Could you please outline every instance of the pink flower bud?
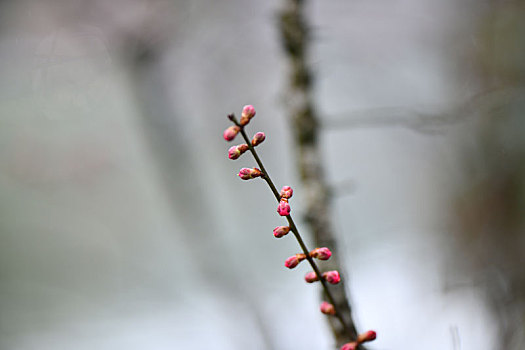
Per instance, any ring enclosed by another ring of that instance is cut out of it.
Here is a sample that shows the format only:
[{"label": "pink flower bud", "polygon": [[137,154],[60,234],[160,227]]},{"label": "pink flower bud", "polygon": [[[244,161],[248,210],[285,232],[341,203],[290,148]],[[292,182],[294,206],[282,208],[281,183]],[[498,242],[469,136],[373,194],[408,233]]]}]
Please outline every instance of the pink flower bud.
[{"label": "pink flower bud", "polygon": [[341,350],[356,350],[359,344],[366,342],[372,341],[376,339],[376,332],[371,330],[366,332],[359,335],[356,341],[344,344],[340,349]]},{"label": "pink flower bud", "polygon": [[277,211],[281,216],[286,216],[290,214],[291,208],[286,199],[281,199],[281,200],[278,206]]},{"label": "pink flower bud", "polygon": [[325,314],[330,315],[335,315],[335,310],[334,305],[331,304],[325,301],[323,301],[320,306],[320,311]]},{"label": "pink flower bud", "polygon": [[244,125],[248,124],[251,119],[255,116],[256,112],[253,106],[251,105],[247,105],[243,107],[242,114],[240,120],[240,124],[244,126]]},{"label": "pink flower bud", "polygon": [[255,168],[242,168],[239,173],[238,175],[241,179],[246,180],[252,179],[258,177],[259,177],[263,174],[262,173],[259,169]]},{"label": "pink flower bud", "polygon": [[370,330],[366,332],[358,335],[357,341],[359,344],[362,343],[372,341],[376,339],[376,332],[372,330]]},{"label": "pink flower bud", "polygon": [[340,282],[340,276],[338,271],[334,270],[333,271],[329,271],[322,274],[322,276],[328,283],[332,284],[336,284]]},{"label": "pink flower bud", "polygon": [[237,146],[231,146],[228,151],[228,155],[229,159],[235,159],[239,158],[241,154]]},{"label": "pink flower bud", "polygon": [[293,191],[291,187],[289,186],[283,186],[280,193],[281,199],[288,199],[292,197],[293,193]]},{"label": "pink flower bud", "polygon": [[240,130],[240,127],[239,127],[235,125],[228,128],[224,131],[223,136],[226,141],[232,141],[236,136]]},{"label": "pink flower bud", "polygon": [[356,342],[351,342],[343,345],[340,349],[341,350],[356,350],[358,345]]},{"label": "pink flower bud", "polygon": [[290,227],[286,226],[277,226],[273,231],[273,233],[276,238],[280,238],[288,234],[290,230]]},{"label": "pink flower bud", "polygon": [[262,132],[257,132],[254,136],[251,142],[252,146],[254,146],[254,147],[262,143],[265,139],[265,134]]},{"label": "pink flower bud", "polygon": [[285,264],[286,267],[290,269],[291,269],[297,266],[300,262],[306,258],[305,254],[297,254],[295,255],[290,257],[286,259]]},{"label": "pink flower bud", "polygon": [[232,146],[228,151],[228,157],[233,160],[237,159],[244,153],[249,149],[248,145],[244,144],[240,144],[242,145]]},{"label": "pink flower bud", "polygon": [[328,248],[324,247],[320,248],[317,248],[313,250],[309,253],[312,258],[316,258],[320,260],[327,260],[331,257],[332,253],[331,252]]},{"label": "pink flower bud", "polygon": [[305,281],[308,283],[312,283],[318,281],[318,279],[317,275],[313,270],[305,275]]}]

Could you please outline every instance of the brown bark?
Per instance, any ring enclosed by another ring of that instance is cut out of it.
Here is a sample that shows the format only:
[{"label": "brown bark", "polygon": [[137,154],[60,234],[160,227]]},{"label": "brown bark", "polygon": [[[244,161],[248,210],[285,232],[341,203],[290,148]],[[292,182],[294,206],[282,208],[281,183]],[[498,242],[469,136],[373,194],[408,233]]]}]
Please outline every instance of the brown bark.
[{"label": "brown bark", "polygon": [[[303,13],[304,1],[300,0],[287,0],[286,5],[280,14],[280,28],[284,47],[290,63],[290,84],[287,90],[288,113],[293,131],[298,154],[298,167],[306,200],[306,221],[313,235],[316,247],[329,247],[333,253],[332,258],[323,265],[327,270],[343,270],[338,257],[337,244],[331,222],[331,205],[329,195],[329,189],[324,174],[320,154],[318,139],[320,130],[318,116],[315,110],[312,95],[312,76],[307,62],[308,30]],[[357,332],[351,313],[351,309],[343,279],[340,284],[331,287],[337,312],[342,316],[344,325],[335,318],[329,318],[330,322],[337,344],[341,345],[357,338]]]}]

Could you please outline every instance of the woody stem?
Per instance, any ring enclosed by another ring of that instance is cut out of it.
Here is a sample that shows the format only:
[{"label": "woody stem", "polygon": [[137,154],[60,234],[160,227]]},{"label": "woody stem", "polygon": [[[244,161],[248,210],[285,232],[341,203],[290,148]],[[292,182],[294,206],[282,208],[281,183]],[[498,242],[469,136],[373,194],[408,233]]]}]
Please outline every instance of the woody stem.
[{"label": "woody stem", "polygon": [[[341,314],[337,310],[337,306],[325,280],[322,276],[318,267],[314,260],[309,254],[310,251],[304,242],[290,214],[286,216],[290,229],[294,235],[300,246],[306,256],[306,258],[311,266],[322,286],[325,294],[329,302],[333,305],[336,312],[335,315],[341,323],[343,329],[347,330],[348,328]],[[239,124],[233,113],[229,117],[232,122],[240,128],[240,132],[261,171],[263,175],[262,177],[267,183],[278,203],[279,201],[280,203],[281,197],[257,153],[246,133],[243,126]]]}]

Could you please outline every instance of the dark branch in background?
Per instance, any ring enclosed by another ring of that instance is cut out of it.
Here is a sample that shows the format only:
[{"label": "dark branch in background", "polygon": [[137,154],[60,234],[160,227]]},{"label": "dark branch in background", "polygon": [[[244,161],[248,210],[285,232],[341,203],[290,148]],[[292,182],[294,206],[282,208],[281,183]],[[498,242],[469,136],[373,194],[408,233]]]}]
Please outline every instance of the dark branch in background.
[{"label": "dark branch in background", "polygon": [[494,112],[506,104],[509,96],[513,94],[508,91],[498,90],[494,90],[475,95],[464,103],[452,108],[448,107],[442,112],[429,113],[421,111],[432,109],[427,106],[423,107],[387,107],[373,108],[348,112],[335,116],[327,116],[321,125],[324,130],[342,131],[354,128],[377,127],[397,127],[409,129],[421,133],[434,135],[445,133],[450,127],[466,121],[474,117],[480,113]]},{"label": "dark branch in background", "polygon": [[[285,7],[280,14],[280,28],[283,44],[290,63],[290,84],[287,90],[287,98],[291,128],[294,132],[300,176],[305,194],[306,212],[306,222],[314,237],[314,245],[321,247],[330,247],[334,253],[328,264],[327,269],[343,271],[337,252],[337,242],[333,233],[330,214],[330,189],[326,182],[323,171],[318,143],[318,138],[320,130],[317,116],[313,106],[312,89],[312,77],[307,60],[308,38],[308,30],[303,13],[304,1],[300,0],[285,0]],[[351,340],[357,339],[357,333],[345,287],[343,282],[331,289],[336,309],[343,319],[345,327],[341,327],[340,323],[329,317],[337,345],[348,342],[349,336]]]},{"label": "dark branch in background", "polygon": [[333,118],[327,118],[327,122],[323,122],[323,128],[327,130],[346,130],[354,128],[379,127],[398,127],[412,130],[416,132],[427,134],[436,134],[443,133],[448,126],[458,123],[462,120],[456,113],[434,114],[420,112],[412,108],[394,107],[386,107],[382,108],[374,108],[349,112]]}]

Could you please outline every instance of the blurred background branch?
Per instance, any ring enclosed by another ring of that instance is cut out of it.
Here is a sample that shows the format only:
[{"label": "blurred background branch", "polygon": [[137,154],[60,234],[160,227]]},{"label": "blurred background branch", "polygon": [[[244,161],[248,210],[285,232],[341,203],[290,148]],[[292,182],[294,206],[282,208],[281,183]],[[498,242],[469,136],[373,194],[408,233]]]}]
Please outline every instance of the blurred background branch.
[{"label": "blurred background branch", "polygon": [[[325,270],[340,270],[345,277],[349,275],[342,265],[337,242],[333,232],[330,195],[330,189],[325,179],[323,162],[318,141],[320,130],[318,117],[314,107],[313,86],[313,79],[308,58],[310,35],[304,7],[307,2],[300,0],[286,0],[279,17],[282,42],[289,61],[289,81],[287,86],[286,95],[289,122],[294,136],[298,170],[302,184],[302,189],[305,193],[305,220],[314,239],[314,246],[319,247],[327,247],[333,251],[333,257],[322,265]],[[352,316],[350,302],[345,287],[347,279],[343,277],[340,284],[330,287],[333,291],[333,298],[338,312],[346,324],[346,329],[339,324],[335,318],[328,318],[334,334],[337,346],[357,339],[357,330]]]},{"label": "blurred background branch", "polygon": [[[475,118],[481,113],[489,113],[506,105],[510,91],[500,90],[478,94],[455,108],[430,106],[408,107],[381,107],[370,109],[358,110],[327,117],[322,121],[322,127],[327,130],[339,131],[343,131],[354,128],[368,128],[395,127],[408,129],[417,132],[430,135],[443,134],[459,124]],[[430,112],[433,110],[438,110],[438,112]]]}]

